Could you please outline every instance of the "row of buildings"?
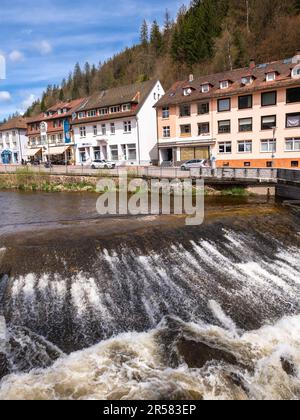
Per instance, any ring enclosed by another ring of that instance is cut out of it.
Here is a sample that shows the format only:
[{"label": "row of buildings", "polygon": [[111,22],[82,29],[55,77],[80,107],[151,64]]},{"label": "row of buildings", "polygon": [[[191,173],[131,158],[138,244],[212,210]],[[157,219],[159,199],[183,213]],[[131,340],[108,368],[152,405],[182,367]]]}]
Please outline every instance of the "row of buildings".
[{"label": "row of buildings", "polygon": [[89,165],[96,159],[104,159],[130,165],[146,165],[154,163],[179,165],[183,161],[195,159],[208,159],[216,161],[218,167],[279,167],[296,168],[300,166],[300,50],[293,58],[259,65],[252,61],[249,67],[194,79],[192,74],[188,80],[175,83],[166,93],[158,80],[98,92],[90,97],[58,104],[39,116],[25,120],[18,118],[0,126],[0,156],[3,163],[18,163],[22,160],[39,160],[64,161],[66,155],[70,163]]}]

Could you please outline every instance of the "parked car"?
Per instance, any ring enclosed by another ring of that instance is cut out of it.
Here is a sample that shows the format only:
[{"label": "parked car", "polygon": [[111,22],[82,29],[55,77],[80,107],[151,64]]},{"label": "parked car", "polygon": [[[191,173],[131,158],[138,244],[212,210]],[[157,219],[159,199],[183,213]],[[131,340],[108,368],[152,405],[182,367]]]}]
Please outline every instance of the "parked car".
[{"label": "parked car", "polygon": [[94,169],[115,169],[117,163],[104,160],[94,160],[91,165],[91,168]]},{"label": "parked car", "polygon": [[207,160],[200,160],[194,159],[196,160],[192,160],[188,161],[181,165],[181,170],[183,171],[187,171],[191,169],[198,168],[210,167],[209,166],[209,164]]}]

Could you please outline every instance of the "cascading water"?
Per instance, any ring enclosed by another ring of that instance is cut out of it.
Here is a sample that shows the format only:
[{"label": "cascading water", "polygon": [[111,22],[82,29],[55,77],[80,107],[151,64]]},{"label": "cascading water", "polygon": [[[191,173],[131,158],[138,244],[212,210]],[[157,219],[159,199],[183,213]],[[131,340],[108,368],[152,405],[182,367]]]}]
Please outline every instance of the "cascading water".
[{"label": "cascading water", "polygon": [[258,218],[227,218],[193,228],[154,225],[144,226],[142,231],[106,236],[100,232],[91,239],[84,236],[68,242],[67,238],[51,239],[41,247],[25,240],[22,246],[3,249],[0,271],[8,273],[0,281],[0,307],[3,354],[5,359],[0,386],[0,398],[42,399],[120,399],[298,399],[300,395],[300,239],[297,220],[286,212]]}]

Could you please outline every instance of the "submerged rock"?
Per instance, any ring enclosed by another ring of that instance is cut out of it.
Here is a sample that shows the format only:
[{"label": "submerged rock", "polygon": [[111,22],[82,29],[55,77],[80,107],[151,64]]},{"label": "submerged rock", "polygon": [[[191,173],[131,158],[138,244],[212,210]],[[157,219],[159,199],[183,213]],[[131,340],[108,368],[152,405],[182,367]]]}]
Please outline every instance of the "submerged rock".
[{"label": "submerged rock", "polygon": [[214,347],[210,344],[207,344],[203,342],[197,342],[188,340],[182,337],[177,344],[177,348],[180,355],[184,360],[190,368],[200,368],[205,367],[206,363],[214,361],[223,362],[233,365],[238,365],[237,358],[231,353],[225,350]]},{"label": "submerged rock", "polygon": [[296,368],[293,362],[289,360],[284,357],[282,357],[281,360],[282,369],[288,374],[286,375],[292,376],[296,376]]},{"label": "submerged rock", "polygon": [[5,354],[1,353],[0,354],[0,380],[4,377],[9,374],[9,366],[7,358]]}]

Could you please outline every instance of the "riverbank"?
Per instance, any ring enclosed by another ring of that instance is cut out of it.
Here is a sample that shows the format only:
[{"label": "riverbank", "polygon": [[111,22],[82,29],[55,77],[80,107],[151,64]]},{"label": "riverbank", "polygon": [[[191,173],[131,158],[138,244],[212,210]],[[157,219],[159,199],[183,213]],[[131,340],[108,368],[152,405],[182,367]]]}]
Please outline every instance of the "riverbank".
[{"label": "riverbank", "polygon": [[[98,176],[76,175],[54,175],[47,173],[30,171],[26,168],[20,169],[15,173],[7,174],[0,174],[0,190],[8,190],[36,192],[90,192],[97,193],[97,184],[101,178],[109,178],[107,173],[99,174]],[[275,188],[256,185],[257,186],[227,185],[229,184],[213,186],[209,184],[205,186],[205,196],[239,196],[262,195],[266,195],[275,196]],[[116,188],[118,191],[118,178],[112,178],[116,184]],[[128,182],[132,179],[129,177]]]}]

